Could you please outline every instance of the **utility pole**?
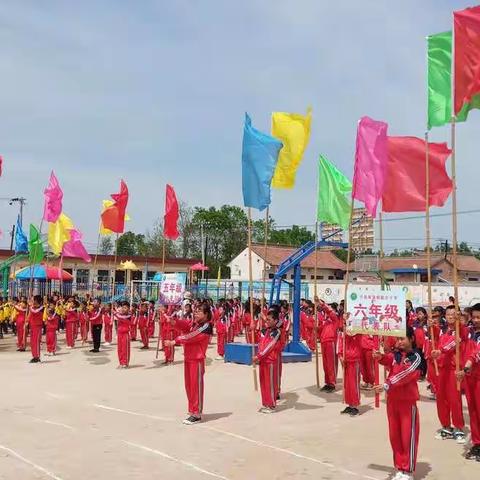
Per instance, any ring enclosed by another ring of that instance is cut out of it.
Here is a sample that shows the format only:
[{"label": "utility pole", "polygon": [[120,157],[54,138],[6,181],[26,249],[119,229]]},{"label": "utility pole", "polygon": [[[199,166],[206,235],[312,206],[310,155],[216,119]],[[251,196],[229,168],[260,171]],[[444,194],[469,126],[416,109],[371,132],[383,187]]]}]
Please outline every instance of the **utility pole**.
[{"label": "utility pole", "polygon": [[[202,222],[200,226],[201,230],[201,248],[202,260],[202,264],[205,265],[205,257],[204,238],[204,229],[203,224]],[[203,281],[204,279],[204,271],[202,268],[201,277]]]},{"label": "utility pole", "polygon": [[0,200],[4,200],[9,202],[9,205],[13,205],[15,203],[19,203],[19,210],[20,224],[23,229],[23,213],[24,207],[26,203],[26,198],[22,197],[0,197]]}]

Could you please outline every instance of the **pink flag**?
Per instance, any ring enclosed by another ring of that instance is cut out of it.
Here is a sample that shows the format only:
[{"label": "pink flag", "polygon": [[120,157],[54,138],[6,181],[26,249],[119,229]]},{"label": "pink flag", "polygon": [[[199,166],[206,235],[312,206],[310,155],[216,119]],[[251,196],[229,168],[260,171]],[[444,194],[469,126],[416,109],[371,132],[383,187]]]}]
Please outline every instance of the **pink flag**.
[{"label": "pink flag", "polygon": [[79,258],[87,262],[91,262],[91,258],[86,250],[81,240],[82,239],[82,235],[80,231],[73,229],[70,232],[70,240],[64,243],[63,247],[62,252],[63,257],[70,257]]},{"label": "pink flag", "polygon": [[62,211],[62,206],[63,192],[60,187],[59,183],[53,171],[52,170],[48,186],[44,191],[45,202],[44,203],[44,209],[43,220],[50,222],[56,222],[60,215]]},{"label": "pink flag", "polygon": [[353,189],[352,194],[353,198],[363,202],[368,214],[375,219],[378,203],[382,197],[385,181],[388,159],[387,136],[388,125],[384,122],[374,120],[364,115],[359,121],[357,133],[355,163],[354,168]]}]

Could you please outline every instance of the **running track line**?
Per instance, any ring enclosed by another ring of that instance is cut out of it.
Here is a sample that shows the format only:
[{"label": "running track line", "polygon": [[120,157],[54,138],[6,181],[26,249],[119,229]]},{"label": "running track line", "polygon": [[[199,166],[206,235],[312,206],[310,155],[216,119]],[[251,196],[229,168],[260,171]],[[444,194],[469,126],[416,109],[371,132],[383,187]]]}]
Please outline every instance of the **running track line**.
[{"label": "running track line", "polygon": [[[216,428],[203,425],[197,425],[196,428],[208,430],[248,442],[258,446],[272,449],[272,450],[315,463],[336,471],[350,475],[360,477],[369,480],[379,480],[378,478],[354,472],[350,470],[338,467],[328,462],[323,461],[313,457],[306,456],[290,450],[278,447],[259,441],[237,434]],[[112,407],[99,404],[94,404],[93,406],[100,409],[121,413],[164,421],[175,422],[175,420],[171,418],[165,418],[156,416]]]},{"label": "running track line", "polygon": [[178,459],[170,455],[155,449],[150,448],[142,445],[127,441],[122,441],[127,445],[141,449],[150,453],[152,453],[185,466],[198,472],[223,480],[230,480],[225,477],[203,469],[189,462],[183,461],[185,460]]},{"label": "running track line", "polygon": [[45,475],[55,480],[63,480],[62,478],[49,471],[43,467],[29,460],[13,450],[5,446],[0,445],[0,449],[6,452],[21,461],[31,466]]}]

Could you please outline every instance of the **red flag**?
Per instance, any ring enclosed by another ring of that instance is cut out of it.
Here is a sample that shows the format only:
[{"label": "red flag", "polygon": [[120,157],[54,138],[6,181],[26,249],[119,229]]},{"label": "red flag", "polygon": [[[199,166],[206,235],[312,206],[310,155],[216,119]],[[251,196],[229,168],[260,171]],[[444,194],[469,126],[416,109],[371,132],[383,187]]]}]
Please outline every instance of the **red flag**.
[{"label": "red flag", "polygon": [[179,216],[179,208],[178,203],[174,189],[171,185],[167,184],[166,187],[165,210],[164,221],[164,237],[172,240],[176,240],[179,236],[177,224]]},{"label": "red flag", "polygon": [[4,157],[0,156],[0,177],[2,176],[3,170],[3,158]]},{"label": "red flag", "polygon": [[[426,174],[425,170],[426,154],[426,142],[420,138],[412,137],[390,137],[388,139],[388,160],[385,187],[382,199],[382,211],[387,212],[403,212],[426,211]],[[452,190],[453,184],[446,171],[445,164],[451,152],[446,143],[429,143],[430,186],[430,206],[443,206]]]},{"label": "red flag", "polygon": [[114,200],[114,204],[106,209],[101,215],[102,223],[105,228],[117,233],[124,233],[125,213],[129,197],[128,187],[122,179],[121,181],[119,194],[111,194],[111,198]]},{"label": "red flag", "polygon": [[455,114],[459,113],[465,103],[471,102],[474,96],[480,93],[480,5],[460,11],[454,13],[454,106]]}]

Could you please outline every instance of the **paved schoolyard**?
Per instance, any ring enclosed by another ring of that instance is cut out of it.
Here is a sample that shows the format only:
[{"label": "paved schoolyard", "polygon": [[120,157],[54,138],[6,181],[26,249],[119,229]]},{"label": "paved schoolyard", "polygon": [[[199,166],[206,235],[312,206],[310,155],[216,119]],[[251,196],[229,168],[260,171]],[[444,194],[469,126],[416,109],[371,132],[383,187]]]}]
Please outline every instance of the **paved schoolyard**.
[{"label": "paved schoolyard", "polygon": [[[63,336],[60,340],[61,349],[57,357],[43,357],[42,364],[29,364],[29,353],[16,352],[13,337],[7,336],[0,344],[0,480],[56,479],[60,480],[135,479],[156,478],[190,480],[213,478],[235,480],[289,479],[382,480],[390,478],[392,464],[384,403],[378,411],[373,408],[373,394],[363,398],[362,415],[356,418],[340,416],[342,393],[322,394],[314,385],[314,367],[312,363],[284,365],[283,394],[277,413],[268,416],[256,412],[260,405],[259,394],[253,390],[251,367],[215,362],[215,344],[210,347],[205,383],[205,423],[185,427],[181,422],[186,413],[181,350],[177,349],[175,365],[166,366],[155,360],[154,339],[151,350],[141,352],[139,342],[132,342],[131,369],[118,371],[115,346],[107,347],[99,354],[89,354],[90,345],[66,351]],[[434,432],[438,427],[434,403],[426,399],[425,384],[421,384],[422,400],[420,404],[421,434],[417,479],[480,479],[480,463],[466,461],[460,456],[464,448],[451,441],[434,441]]]}]

